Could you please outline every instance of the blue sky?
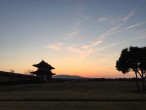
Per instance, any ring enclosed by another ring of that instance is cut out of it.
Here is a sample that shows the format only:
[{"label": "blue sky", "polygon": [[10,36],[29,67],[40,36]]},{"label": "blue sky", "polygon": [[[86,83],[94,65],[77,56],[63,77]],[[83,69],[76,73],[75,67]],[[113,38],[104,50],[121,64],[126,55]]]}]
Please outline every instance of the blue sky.
[{"label": "blue sky", "polygon": [[115,69],[115,62],[119,57],[122,49],[131,46],[137,46],[141,47],[146,45],[145,40],[146,42],[146,0],[0,0],[0,52],[1,50],[0,59],[0,70],[7,71],[13,69],[17,72],[23,73],[29,69],[32,70],[36,70],[32,66],[33,63],[38,63],[43,59],[49,63],[56,68],[54,71],[57,74],[73,74],[92,77],[133,77],[132,74],[127,75],[123,75]]}]

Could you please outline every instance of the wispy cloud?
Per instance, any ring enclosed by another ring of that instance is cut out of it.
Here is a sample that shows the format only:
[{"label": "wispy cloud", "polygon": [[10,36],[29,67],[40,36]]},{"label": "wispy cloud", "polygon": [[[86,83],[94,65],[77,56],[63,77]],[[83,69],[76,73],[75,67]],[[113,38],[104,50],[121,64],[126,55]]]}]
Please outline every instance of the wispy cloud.
[{"label": "wispy cloud", "polygon": [[[51,45],[50,45],[47,47],[55,50],[62,50],[68,52],[76,53],[80,59],[84,59],[98,51],[114,46],[119,44],[115,43],[103,46],[104,47],[98,46],[103,42],[104,42],[105,39],[110,36],[120,32],[124,30],[122,29],[124,29],[126,28],[122,26],[126,23],[124,22],[126,22],[134,15],[135,11],[130,12],[127,16],[126,16],[122,18],[120,18],[119,23],[114,26],[113,26],[109,29],[99,36],[97,37],[98,38],[92,41],[87,43],[88,44],[79,45],[77,44],[67,45],[60,42],[59,43],[55,43]],[[72,38],[79,35],[82,21],[79,21],[75,23],[75,26],[74,26],[72,31],[66,34],[66,38]],[[98,19],[97,22],[108,22],[109,19],[105,17],[102,17]],[[132,25],[128,27],[127,28],[127,29],[134,28],[134,27],[142,25],[144,23],[137,23],[139,24]]]},{"label": "wispy cloud", "polygon": [[97,20],[98,23],[104,23],[108,21],[108,18],[106,17],[99,17]]},{"label": "wispy cloud", "polygon": [[93,48],[83,48],[85,49],[81,48],[85,46],[85,45],[80,46],[74,45],[70,45],[72,46],[68,46],[66,49],[68,52],[77,53],[80,60],[82,59],[83,60],[87,58],[89,56],[95,52],[95,49]]},{"label": "wispy cloud", "polygon": [[75,45],[71,45],[71,46],[66,47],[66,50],[70,52],[73,52],[78,53],[83,52],[79,49],[80,48]]},{"label": "wispy cloud", "polygon": [[146,29],[142,30],[138,31],[140,32],[146,32]]},{"label": "wispy cloud", "polygon": [[[89,42],[88,44],[84,45],[83,45],[80,47],[84,50],[79,53],[81,54],[79,55],[84,56],[84,58],[98,51],[100,51],[104,49],[105,49],[118,45],[117,43],[113,43],[106,45],[102,47],[100,45],[98,48],[98,44],[99,45],[108,37],[118,33],[124,30],[124,29],[123,25],[134,15],[135,11],[134,9],[133,11],[128,14],[128,15],[124,17],[120,17],[115,20],[116,19],[110,19],[107,17],[101,17],[97,19],[97,22],[100,23],[117,23],[115,24],[117,25],[113,26],[106,31],[102,34],[99,36],[98,37],[95,41]],[[138,24],[129,26],[128,28],[131,29],[129,28],[134,28],[134,27],[142,25],[142,22],[140,25],[140,23]],[[84,52],[85,56],[83,54]]]},{"label": "wispy cloud", "polygon": [[143,30],[138,30],[135,35],[139,38],[146,38],[146,29],[141,29]]},{"label": "wispy cloud", "polygon": [[67,39],[74,37],[78,35],[80,31],[78,30],[75,31],[67,33],[66,38]]},{"label": "wispy cloud", "polygon": [[[121,32],[123,29],[122,27],[125,23],[126,22],[134,15],[135,11],[136,10],[131,11],[128,15],[124,17],[119,19],[118,17],[119,20],[114,19],[115,21],[119,21],[119,23],[115,26],[112,27],[101,35],[100,37],[99,35],[99,39],[102,40],[111,35]],[[110,21],[105,17],[101,18],[103,17],[99,18],[100,23],[101,22],[105,22]],[[139,26],[143,24],[144,23],[140,23],[138,24],[129,26],[128,28],[127,26],[128,29],[133,28],[137,26]]]},{"label": "wispy cloud", "polygon": [[83,11],[84,11],[84,7],[83,2],[82,0],[79,0],[78,4],[79,3],[77,7],[75,8],[77,9],[76,12],[78,19],[72,28],[70,32],[66,33],[65,38],[66,39],[70,39],[76,37],[78,37],[81,31],[81,24],[84,22],[89,20],[91,18],[89,16],[85,15]]},{"label": "wispy cloud", "polygon": [[97,19],[97,23],[104,23],[108,24],[106,23],[111,24],[115,24],[122,21],[122,18],[120,17],[115,17],[117,18],[113,17],[115,18],[110,17],[102,16],[98,18]]},{"label": "wispy cloud", "polygon": [[84,59],[91,55],[92,54],[96,51],[96,47],[102,43],[102,41],[101,41],[95,40],[97,41],[93,41],[83,45],[78,46],[80,45],[74,45],[76,44],[67,47],[66,50],[70,52],[77,53],[78,53],[78,54],[80,58],[80,59]]},{"label": "wispy cloud", "polygon": [[83,51],[82,50],[79,54],[80,59],[84,59],[83,60],[90,56],[91,54],[95,53],[96,50],[94,48],[90,48],[88,49],[87,49]]},{"label": "wispy cloud", "polygon": [[101,50],[113,47],[121,45],[124,45],[128,43],[129,45],[129,42],[133,42],[139,40],[140,39],[144,39],[145,41],[146,37],[146,30],[139,30],[141,31],[137,30],[137,32],[135,32],[134,36],[130,37],[127,38],[122,40],[111,43],[103,47],[99,47],[98,50]]},{"label": "wispy cloud", "polygon": [[59,51],[57,50],[62,50],[63,43],[59,42],[53,44],[51,44],[46,47],[50,49],[56,50]]},{"label": "wispy cloud", "polygon": [[129,29],[137,27],[142,25],[146,23],[139,23],[137,24],[131,25],[126,28],[127,29]]},{"label": "wispy cloud", "polygon": [[126,22],[127,21],[134,15],[135,11],[134,9],[133,11],[131,11],[128,15],[123,18],[123,21]]},{"label": "wispy cloud", "polygon": [[87,44],[82,46],[83,49],[87,49],[97,46],[103,42],[100,40],[95,40],[97,41],[93,41]]},{"label": "wispy cloud", "polygon": [[80,33],[80,29],[81,21],[77,21],[79,22],[76,22],[74,27],[73,27],[72,31],[68,33],[65,35],[65,39],[67,39],[75,37]]},{"label": "wispy cloud", "polygon": [[102,41],[95,41],[93,42],[89,42],[88,44],[82,45],[73,44],[71,45],[66,45],[60,42],[48,45],[47,48],[58,51],[61,51],[59,50],[73,53],[76,53],[80,59],[85,59],[96,51],[95,47],[99,45]]},{"label": "wispy cloud", "polygon": [[[124,23],[133,16],[134,12],[134,11],[130,12],[126,17],[122,18],[121,17],[121,22],[115,26],[112,27],[102,34],[103,35],[98,36],[98,38],[97,39],[90,42],[86,44],[78,46],[79,45],[72,45],[67,47],[66,50],[66,51],[71,52],[78,53],[80,57],[84,59],[91,55],[92,54],[98,51],[97,50],[97,49],[100,50],[107,48],[111,46],[117,45],[115,43],[109,46],[110,45],[107,45],[103,48],[97,48],[103,41],[104,43],[104,39],[107,38],[107,37],[115,34],[121,32],[121,30],[124,28],[121,28]],[[105,17],[102,17],[97,20],[99,22],[108,22],[109,19]],[[71,37],[76,35],[80,32],[77,31],[75,32],[73,32],[67,35]],[[77,27],[81,24],[79,24],[77,25],[76,23]]]},{"label": "wispy cloud", "polygon": [[99,37],[100,41],[101,40],[105,38],[118,32],[120,32],[119,27],[120,29],[121,24],[120,24],[116,26],[111,28],[104,33],[100,36]]},{"label": "wispy cloud", "polygon": [[77,14],[80,20],[82,21],[86,20],[85,21],[90,19],[90,17],[86,15],[85,16],[84,9],[84,5],[83,0],[79,0],[79,3],[77,7]]},{"label": "wispy cloud", "polygon": [[129,14],[123,17],[112,17],[106,16],[102,16],[97,19],[97,23],[108,23],[115,24],[120,22],[123,23],[127,22],[133,15],[134,17],[135,11],[137,9],[132,10],[130,13],[127,13]]}]

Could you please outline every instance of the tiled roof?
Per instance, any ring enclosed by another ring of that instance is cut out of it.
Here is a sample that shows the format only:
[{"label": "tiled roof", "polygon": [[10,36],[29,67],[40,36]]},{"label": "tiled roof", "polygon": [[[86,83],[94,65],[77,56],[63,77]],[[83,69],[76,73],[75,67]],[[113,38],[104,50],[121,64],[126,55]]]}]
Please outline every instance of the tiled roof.
[{"label": "tiled roof", "polygon": [[47,68],[51,70],[52,69],[56,69],[49,64],[42,60],[40,63],[32,65],[38,68]]}]

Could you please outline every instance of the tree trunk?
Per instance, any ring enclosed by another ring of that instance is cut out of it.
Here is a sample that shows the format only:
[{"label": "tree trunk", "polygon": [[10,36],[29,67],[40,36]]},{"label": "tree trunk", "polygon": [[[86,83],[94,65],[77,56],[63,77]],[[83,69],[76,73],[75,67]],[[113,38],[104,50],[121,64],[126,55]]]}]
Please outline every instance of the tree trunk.
[{"label": "tree trunk", "polygon": [[145,90],[145,85],[144,76],[144,72],[142,71],[141,70],[142,74],[142,78],[143,90]]},{"label": "tree trunk", "polygon": [[141,90],[140,89],[138,79],[137,72],[135,71],[136,78],[137,86],[137,91]]}]

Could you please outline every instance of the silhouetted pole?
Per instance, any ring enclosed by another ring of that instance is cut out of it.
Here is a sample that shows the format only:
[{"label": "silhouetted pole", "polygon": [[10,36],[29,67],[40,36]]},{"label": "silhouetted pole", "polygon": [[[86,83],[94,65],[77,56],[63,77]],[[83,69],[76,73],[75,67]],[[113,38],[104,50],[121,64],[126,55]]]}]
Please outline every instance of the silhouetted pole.
[{"label": "silhouetted pole", "polygon": [[143,90],[145,90],[145,84],[144,77],[144,73],[142,69],[141,74],[142,72],[142,78]]},{"label": "silhouetted pole", "polygon": [[138,79],[137,72],[135,71],[136,78],[137,86],[137,91],[141,90],[140,89]]}]

